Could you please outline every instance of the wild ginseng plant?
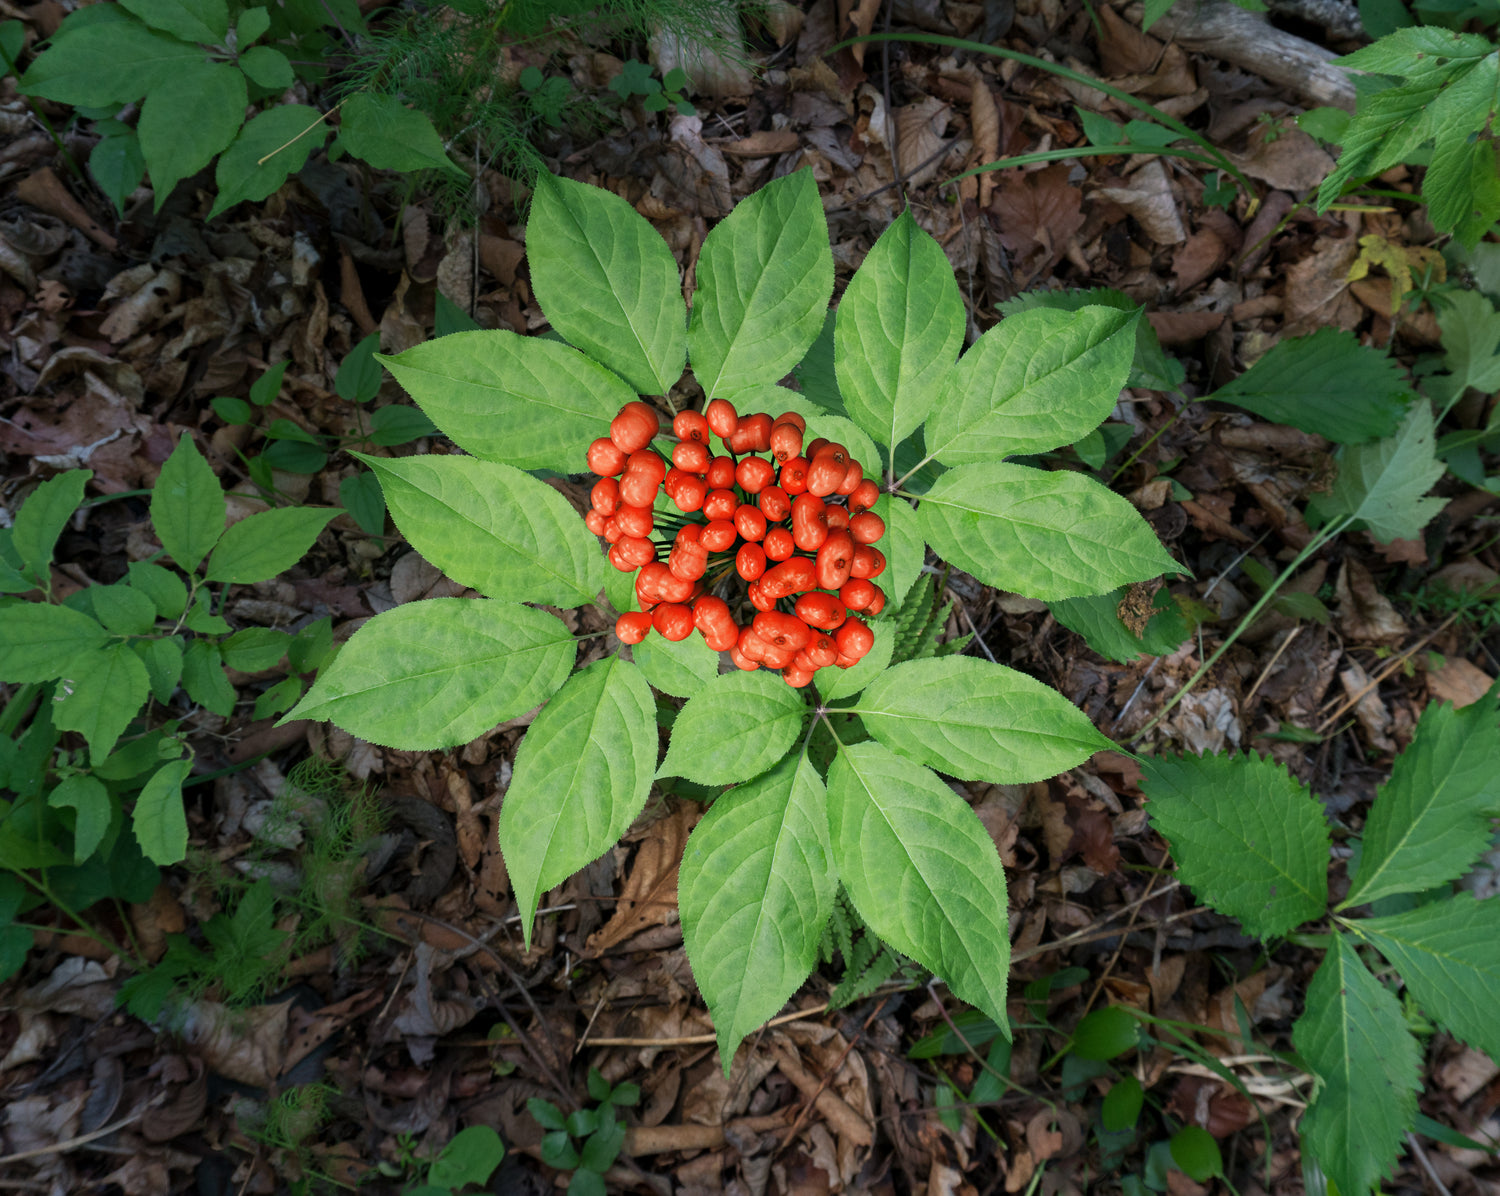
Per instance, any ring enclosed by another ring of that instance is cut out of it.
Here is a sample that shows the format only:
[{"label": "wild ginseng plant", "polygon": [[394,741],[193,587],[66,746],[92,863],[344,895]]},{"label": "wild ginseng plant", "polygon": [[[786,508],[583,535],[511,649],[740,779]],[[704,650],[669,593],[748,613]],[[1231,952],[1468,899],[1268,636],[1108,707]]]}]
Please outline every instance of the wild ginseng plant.
[{"label": "wild ginseng plant", "polygon": [[[678,888],[687,949],[728,1064],[738,1043],[787,1001],[811,971],[840,884],[871,929],[1002,1024],[1009,953],[1003,868],[984,826],[944,779],[1026,782],[1052,776],[1109,744],[1072,704],[1034,678],[958,654],[892,662],[918,613],[900,608],[933,547],[940,558],[988,583],[1044,600],[1094,594],[1178,568],[1131,505],[1082,474],[1004,462],[1077,441],[1108,415],[1131,368],[1137,315],[1101,307],[1023,312],[991,330],[960,358],[966,314],[943,250],[905,214],[875,244],[839,305],[832,338],[837,382],[819,404],[776,383],[801,363],[823,330],[834,277],[827,228],[811,173],[797,172],[746,198],[703,242],[690,321],[667,242],[621,198],[586,185],[543,176],[534,197],[527,237],[533,288],[560,341],[493,330],[452,334],[384,361],[434,423],[468,454],[369,459],[397,526],[426,559],[485,597],[416,601],[375,616],[353,636],[289,718],[325,718],[368,740],[409,750],[453,747],[545,702],[518,749],[498,833],[527,936],[541,896],[609,849],[643,809],[655,777],[687,778],[715,799],[688,841]],[[617,638],[633,648],[574,670],[580,645],[553,608],[604,602],[618,612]],[[526,471],[577,471],[586,464],[599,474],[586,523],[559,493]],[[667,411],[687,360],[703,393],[703,411]],[[656,690],[682,699],[662,762]]]}]

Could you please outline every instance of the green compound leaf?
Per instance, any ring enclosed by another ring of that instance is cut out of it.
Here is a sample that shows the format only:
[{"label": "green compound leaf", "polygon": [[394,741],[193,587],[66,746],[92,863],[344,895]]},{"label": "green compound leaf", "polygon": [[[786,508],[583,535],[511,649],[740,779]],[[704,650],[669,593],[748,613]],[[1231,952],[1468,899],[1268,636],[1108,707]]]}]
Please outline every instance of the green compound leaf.
[{"label": "green compound leaf", "polygon": [[924,433],[928,453],[945,464],[990,463],[1013,454],[1036,453],[1072,443],[1096,427],[1111,412],[1129,376],[1136,345],[1135,325],[1140,315],[1102,306],[1087,306],[1073,313],[1041,308],[1017,312],[983,335],[948,373]]},{"label": "green compound leaf", "polygon": [[[878,442],[892,450],[928,417],[945,374],[952,368],[963,345],[966,317],[953,270],[941,246],[915,222],[908,209],[883,232],[851,280],[837,310],[834,341],[837,382],[851,417]],[[876,462],[861,462],[873,470]]]},{"label": "green compound leaf", "polygon": [[588,443],[608,434],[610,421],[637,393],[622,379],[570,347],[546,339],[526,337],[504,331],[454,333],[381,360],[432,421],[459,446],[475,456],[527,470],[545,468],[568,474],[582,468]]},{"label": "green compound leaf", "polygon": [[25,501],[15,516],[10,545],[32,579],[49,586],[50,566],[58,537],[83,500],[86,485],[93,475],[88,470],[69,470],[39,485]]},{"label": "green compound leaf", "polygon": [[513,467],[466,456],[420,456],[392,459],[353,454],[378,475],[387,507],[400,530],[422,556],[454,580],[495,599],[548,603],[567,609],[593,600],[603,584],[605,564],[597,542],[568,501],[555,489]]},{"label": "green compound leaf", "polygon": [[669,749],[658,776],[677,776],[703,784],[728,784],[748,780],[762,773],[786,753],[801,732],[808,709],[800,693],[783,682],[778,674],[767,669],[716,676],[683,707],[674,724]]},{"label": "green compound leaf", "polygon": [[180,577],[168,569],[156,564],[144,562],[131,562],[128,568],[127,579],[130,586],[147,595],[155,607],[156,615],[161,618],[177,619],[187,607],[187,588]]},{"label": "green compound leaf", "polygon": [[188,829],[183,805],[182,786],[192,768],[191,758],[170,762],[162,766],[148,781],[137,798],[133,815],[133,830],[143,854],[158,866],[168,866],[185,859],[188,836]]},{"label": "green compound leaf", "polygon": [[837,874],[860,916],[883,941],[944,979],[955,995],[984,1012],[1009,1033],[1004,1001],[1010,956],[1005,878],[995,845],[972,809],[928,769],[899,757],[875,741],[840,748],[828,775],[828,810]]},{"label": "green compound leaf", "polygon": [[687,315],[677,264],[664,238],[624,199],[608,191],[542,172],[538,178],[527,228],[527,251],[536,297],[553,328],[568,341],[620,375],[642,394],[665,394],[682,375],[685,363]]},{"label": "green compound leaf", "polygon": [[1329,833],[1321,805],[1303,785],[1272,760],[1255,755],[1221,756],[1161,756],[1142,760],[1148,814],[1155,829],[1169,841],[1180,879],[1219,912],[1238,918],[1248,933],[1262,938],[1284,934],[1301,923],[1323,915],[1326,906]]},{"label": "green compound leaf", "polygon": [[855,707],[870,734],[894,752],[961,779],[1021,784],[1046,779],[1077,765],[1097,751],[1112,749],[1113,743],[1098,732],[1086,716],[1051,687],[1014,670],[972,658],[952,657],[907,662],[888,669],[867,686]]},{"label": "green compound leaf", "polygon": [[786,756],[772,770],[718,798],[688,839],[677,884],[684,937],[694,976],[711,1012],[726,1076],[739,1043],[783,1007],[816,965],[819,941],[833,906],[836,885],[823,782],[805,756]]},{"label": "green compound leaf", "polygon": [[228,31],[228,12],[225,0],[120,0],[121,6],[148,24],[189,42],[217,45],[223,41]]},{"label": "green compound leaf", "polygon": [[94,853],[109,826],[112,810],[109,792],[102,782],[89,775],[76,774],[61,781],[48,795],[48,805],[54,808],[72,808],[75,812],[74,839],[74,861],[81,865]]},{"label": "green compound leaf", "polygon": [[711,650],[700,635],[694,634],[678,642],[669,641],[657,634],[653,634],[632,648],[632,658],[650,685],[661,692],[687,699],[694,697],[719,674],[720,654]]},{"label": "green compound leaf", "polygon": [[50,48],[37,57],[20,82],[22,92],[82,107],[104,107],[138,100],[179,72],[204,61],[204,52],[195,46],[146,28],[135,21],[124,17],[63,31]]},{"label": "green compound leaf", "polygon": [[193,573],[225,532],[227,505],[220,485],[209,464],[197,449],[190,435],[183,434],[163,467],[153,489],[150,504],[150,515],[154,530],[172,559],[186,572]]},{"label": "green compound leaf", "polygon": [[1331,495],[1315,503],[1319,513],[1328,518],[1350,517],[1384,544],[1401,538],[1414,538],[1448,501],[1441,497],[1422,497],[1444,471],[1443,463],[1435,458],[1435,417],[1429,403],[1415,402],[1394,436],[1369,444],[1345,446],[1338,459],[1338,473]]},{"label": "green compound leaf", "polygon": [[295,709],[280,720],[327,719],[362,739],[404,750],[429,750],[466,744],[503,721],[530,710],[554,694],[567,678],[575,658],[575,644],[566,626],[554,616],[532,608],[482,599],[443,598],[413,602],[376,615],[354,634]]},{"label": "green compound leaf", "polygon": [[128,644],[116,641],[89,658],[88,667],[59,684],[57,698],[53,707],[53,722],[57,729],[79,731],[89,743],[91,763],[98,764],[108,756],[119,737],[149,697],[150,681],[144,663]]},{"label": "green compound leaf", "polygon": [[248,95],[245,75],[230,64],[202,62],[186,67],[152,90],[143,101],[137,132],[155,193],[155,207],[158,213],[180,180],[201,171],[217,154],[228,147],[243,124]]},{"label": "green compound leaf", "polygon": [[1322,1084],[1301,1123],[1303,1150],[1312,1156],[1341,1193],[1368,1193],[1391,1171],[1404,1135],[1413,1124],[1420,1081],[1420,1052],[1396,997],[1367,971],[1346,935],[1335,933],[1333,944],[1309,986],[1305,1011],[1293,1026],[1293,1044]]},{"label": "green compound leaf", "polygon": [[289,176],[302,168],[310,154],[321,147],[328,137],[329,129],[318,110],[305,105],[284,105],[268,109],[251,119],[220,158],[216,170],[218,194],[208,217],[212,219],[239,203],[263,200],[280,188]]},{"label": "green compound leaf", "polygon": [[184,663],[181,638],[163,636],[136,640],[131,645],[146,667],[153,697],[163,704],[169,702],[181,678]]},{"label": "green compound leaf", "polygon": [[85,591],[92,604],[94,614],[109,631],[117,635],[128,636],[147,635],[154,629],[157,608],[148,595],[128,585],[117,584],[106,586],[91,586]]},{"label": "green compound leaf", "polygon": [[575,674],[547,704],[522,739],[499,822],[499,841],[521,916],[524,939],[529,947],[532,924],[540,896],[607,851],[641,811],[649,794],[658,746],[654,700],[640,670],[616,657],[608,657]]},{"label": "green compound leaf", "polygon": [[1457,1038],[1492,1057],[1500,1054],[1500,1023],[1495,1016],[1495,994],[1500,991],[1500,903],[1476,900],[1470,893],[1459,893],[1445,900],[1436,901],[1393,916],[1359,920],[1350,927],[1355,934],[1372,942],[1395,967],[1419,1006]]},{"label": "green compound leaf", "polygon": [[1392,894],[1422,892],[1462,876],[1487,848],[1489,818],[1500,811],[1500,732],[1496,720],[1497,695],[1495,690],[1461,710],[1444,703],[1429,703],[1419,721],[1411,745],[1397,757],[1389,780],[1379,788],[1365,825],[1360,859],[1348,894],[1340,908],[1353,907]]},{"label": "green compound leaf", "polygon": [[215,714],[226,717],[232,713],[236,699],[235,691],[224,670],[218,645],[208,640],[195,640],[189,643],[183,656],[181,680],[184,689],[192,700]]},{"label": "green compound leaf", "polygon": [[205,576],[207,581],[241,584],[250,584],[272,578],[294,565],[311,547],[326,524],[344,512],[339,508],[298,508],[274,509],[250,515],[225,531],[210,560]]},{"label": "green compound leaf", "polygon": [[350,97],[341,110],[340,140],[350,153],[377,168],[399,171],[442,170],[460,178],[466,178],[463,172],[448,156],[442,141],[430,119],[420,111],[407,108],[397,96],[381,96],[365,91]]},{"label": "green compound leaf", "polygon": [[98,663],[97,655],[109,638],[104,628],[94,619],[70,608],[39,603],[27,603],[6,608],[0,620],[0,680],[22,683],[48,681],[89,671]]},{"label": "green compound leaf", "polygon": [[697,265],[688,347],[695,376],[708,397],[732,397],[740,390],[781,379],[799,363],[822,329],[833,285],[833,267],[826,222],[812,171],[803,169],[773,182],[741,201],[704,241]]},{"label": "green compound leaf", "polygon": [[1128,502],[1082,474],[1067,471],[1047,472],[1017,465],[994,463],[960,466],[941,475],[921,501],[917,516],[934,551],[986,583],[1030,597],[1046,600],[1086,596],[1181,569],[1161,545],[1151,527]]}]

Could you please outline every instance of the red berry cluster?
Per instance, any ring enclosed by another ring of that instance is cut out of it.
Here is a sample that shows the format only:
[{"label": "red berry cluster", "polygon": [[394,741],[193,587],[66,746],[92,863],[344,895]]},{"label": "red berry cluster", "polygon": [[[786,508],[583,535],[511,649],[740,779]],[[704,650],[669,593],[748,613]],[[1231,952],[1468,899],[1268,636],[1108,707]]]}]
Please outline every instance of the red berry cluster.
[{"label": "red berry cluster", "polygon": [[[671,428],[678,439],[669,464],[649,446],[660,431],[658,412],[642,401],[627,403],[611,423],[610,434],[590,444],[587,464],[600,478],[593,488],[586,525],[609,542],[608,560],[619,570],[636,573],[636,594],[642,609],[619,616],[615,632],[625,643],[639,643],[654,629],[670,642],[686,639],[696,627],[713,650],[728,651],[739,669],[777,668],[790,686],[805,687],[819,667],[851,667],[871,649],[875,635],[858,614],[878,615],[886,597],[873,580],[887,567],[883,554],[873,546],[885,533],[884,521],[871,510],[880,492],[843,445],[818,438],[804,444],[805,421],[796,413],[739,415],[728,401],[714,398],[704,410],[678,413]],[[751,622],[739,626],[726,599],[710,592],[733,575],[749,584],[744,594],[756,612]],[[657,526],[675,534],[665,560],[658,560],[658,544],[648,537]],[[684,516],[653,510],[658,486]],[[712,456],[710,435],[719,437],[725,454]]]}]

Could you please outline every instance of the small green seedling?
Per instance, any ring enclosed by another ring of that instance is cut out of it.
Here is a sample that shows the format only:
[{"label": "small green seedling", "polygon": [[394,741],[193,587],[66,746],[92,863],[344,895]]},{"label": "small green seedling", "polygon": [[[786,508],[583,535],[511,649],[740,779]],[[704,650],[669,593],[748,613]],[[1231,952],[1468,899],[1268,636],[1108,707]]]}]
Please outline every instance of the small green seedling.
[{"label": "small green seedling", "polygon": [[574,1172],[569,1184],[569,1196],[606,1196],[603,1177],[620,1153],[626,1136],[626,1126],[618,1120],[618,1108],[634,1106],[640,1099],[639,1086],[629,1082],[611,1086],[595,1068],[590,1068],[587,1079],[589,1095],[598,1103],[595,1109],[581,1109],[567,1115],[551,1102],[536,1098],[527,1101],[527,1108],[546,1131],[541,1148],[542,1161],[557,1170]]}]

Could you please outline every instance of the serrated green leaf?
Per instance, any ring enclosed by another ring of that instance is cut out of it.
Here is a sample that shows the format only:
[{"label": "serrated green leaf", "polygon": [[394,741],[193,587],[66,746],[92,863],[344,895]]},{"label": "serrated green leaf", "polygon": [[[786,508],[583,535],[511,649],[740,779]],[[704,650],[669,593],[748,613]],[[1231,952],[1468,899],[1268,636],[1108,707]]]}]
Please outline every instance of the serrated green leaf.
[{"label": "serrated green leaf", "polygon": [[986,583],[1031,597],[1049,600],[1097,594],[1127,583],[1181,570],[1134,507],[1089,477],[1068,471],[1047,472],[1017,465],[993,463],[961,466],[942,474],[923,498],[917,514],[927,540],[939,554]]},{"label": "serrated green leaf", "polygon": [[971,658],[952,657],[903,663],[886,670],[866,687],[855,708],[868,732],[892,751],[961,779],[1006,783],[1027,783],[1047,779],[1088,759],[1094,752],[1113,748],[1083,713],[1053,688],[1012,669]]},{"label": "serrated green leaf", "polygon": [[252,673],[271,668],[286,655],[292,638],[289,633],[271,628],[253,627],[236,632],[220,643],[220,649],[224,663],[229,667],[242,672]]},{"label": "serrated green leaf", "polygon": [[683,640],[672,642],[654,633],[632,648],[632,657],[649,684],[661,692],[685,699],[692,698],[719,673],[720,654],[710,649],[701,636],[694,634]]},{"label": "serrated green leaf", "polygon": [[225,673],[217,644],[204,640],[194,640],[188,644],[183,659],[182,686],[192,700],[210,711],[226,718],[232,713],[236,698],[234,687]]},{"label": "serrated green leaf", "polygon": [[423,557],[458,582],[493,598],[553,604],[565,608],[591,602],[603,584],[605,564],[596,539],[560,492],[513,467],[465,456],[421,456],[391,459],[355,455],[376,473],[395,524]]},{"label": "serrated green leaf", "polygon": [[664,394],[681,376],[685,365],[687,315],[677,264],[665,240],[628,202],[611,192],[543,172],[538,177],[527,229],[527,252],[537,299],[551,324],[563,338],[627,380],[639,393]]},{"label": "serrated green leaf", "polygon": [[1293,1026],[1293,1044],[1322,1084],[1301,1123],[1303,1148],[1344,1194],[1369,1193],[1392,1170],[1403,1136],[1412,1124],[1420,1082],[1420,1051],[1403,1015],[1399,1001],[1366,970],[1346,935],[1335,933],[1332,946],[1308,988],[1305,1011]]},{"label": "serrated green leaf", "polygon": [[179,617],[187,606],[187,587],[180,577],[167,568],[151,563],[135,561],[128,566],[127,578],[130,586],[146,595],[154,605],[157,617],[171,619]]},{"label": "serrated green leaf", "polygon": [[68,521],[82,503],[86,485],[93,475],[88,470],[68,470],[39,485],[28,497],[15,516],[12,529],[11,546],[32,579],[50,587],[50,567],[57,540]]},{"label": "serrated green leaf", "polygon": [[[1457,242],[1474,249],[1500,216],[1500,173],[1495,143],[1485,136],[1472,139],[1451,136],[1439,138],[1423,182],[1422,192],[1434,228],[1452,230]],[[1489,119],[1496,80],[1490,77],[1472,81],[1490,93],[1483,103],[1471,110],[1470,119]]]},{"label": "serrated green leaf", "polygon": [[862,919],[884,942],[942,978],[954,994],[988,1015],[1009,1033],[1005,1004],[1010,955],[1005,877],[994,843],[970,807],[926,768],[899,757],[877,742],[841,747],[828,773],[828,808],[835,863],[840,880]]},{"label": "serrated green leaf", "polygon": [[148,24],[187,41],[216,45],[224,39],[228,30],[228,13],[225,0],[120,0],[121,6]]},{"label": "serrated green leaf", "polygon": [[1443,473],[1444,467],[1434,454],[1435,419],[1428,402],[1415,403],[1394,436],[1370,444],[1347,446],[1340,452],[1337,476],[1331,494],[1315,503],[1320,514],[1329,519],[1349,517],[1383,543],[1419,536],[1422,528],[1446,505],[1446,498],[1422,497]]},{"label": "serrated green leaf", "polygon": [[250,80],[261,87],[279,91],[290,87],[295,81],[295,75],[289,59],[279,50],[266,46],[255,46],[239,54],[238,66]]},{"label": "serrated green leaf", "polygon": [[610,656],[575,674],[550,700],[528,730],[516,755],[513,777],[499,820],[499,840],[521,917],[527,946],[540,896],[609,849],[642,810],[649,793],[658,749],[654,703],[647,683],[634,666]]},{"label": "serrated green leaf", "polygon": [[320,112],[306,105],[282,105],[267,109],[247,122],[231,145],[220,156],[216,169],[217,197],[207,218],[212,219],[241,202],[264,200],[281,187],[289,175],[301,170],[312,152],[322,147],[330,131]]},{"label": "serrated green leaf", "polygon": [[150,513],[153,528],[166,550],[183,570],[192,573],[224,534],[227,508],[221,486],[208,463],[197,449],[190,435],[183,434],[162,469],[152,491]]},{"label": "serrated green leaf", "polygon": [[128,644],[116,642],[105,647],[89,658],[89,667],[60,683],[53,709],[53,722],[58,729],[80,731],[89,745],[91,761],[96,764],[103,761],[150,694],[149,676],[143,663]]},{"label": "serrated green leaf", "polygon": [[183,652],[180,637],[161,637],[135,641],[131,646],[146,667],[153,697],[159,702],[165,704],[169,702],[181,678],[183,665]]},{"label": "serrated green leaf", "polygon": [[1468,387],[1486,391],[1500,390],[1500,327],[1500,314],[1483,294],[1466,289],[1434,294],[1433,301],[1442,335],[1445,366],[1453,377],[1455,395],[1460,395]]},{"label": "serrated green leaf", "polygon": [[0,622],[0,680],[23,683],[47,681],[87,671],[97,663],[96,656],[109,640],[105,629],[94,619],[70,608],[40,603],[6,607]]},{"label": "serrated green leaf", "polygon": [[894,639],[889,633],[889,624],[877,624],[874,625],[875,641],[870,651],[854,665],[847,669],[830,666],[817,670],[813,683],[823,702],[833,702],[859,694],[873,681],[882,675],[893,659]]},{"label": "serrated green leaf", "polygon": [[1092,650],[1109,659],[1122,663],[1134,662],[1143,655],[1156,656],[1168,654],[1180,645],[1191,633],[1191,626],[1168,590],[1160,589],[1153,601],[1153,612],[1142,634],[1138,635],[1124,623],[1119,614],[1120,605],[1129,591],[1122,587],[1110,593],[1055,601],[1048,604],[1059,624],[1083,636]]},{"label": "serrated green leaf", "polygon": [[146,858],[163,867],[179,862],[186,856],[188,834],[181,788],[191,771],[193,761],[189,758],[165,763],[146,783],[136,801],[132,818],[134,834]]},{"label": "serrated green leaf", "polygon": [[197,173],[231,144],[243,123],[248,98],[245,76],[238,68],[225,63],[202,62],[186,66],[150,91],[143,102],[137,132],[152,181],[156,210],[160,211],[180,180]]},{"label": "serrated green leaf", "polygon": [[448,156],[442,140],[429,117],[419,110],[407,108],[397,96],[361,91],[349,98],[342,107],[339,131],[340,140],[349,153],[377,168],[401,171],[440,170],[459,178],[468,178]]},{"label": "serrated green leaf", "polygon": [[117,635],[128,636],[148,635],[154,628],[157,613],[155,604],[147,594],[127,584],[105,586],[91,586],[86,592],[92,603],[94,614],[109,631]]},{"label": "serrated green leaf", "polygon": [[883,492],[872,510],[884,520],[887,531],[877,546],[886,556],[887,569],[875,582],[887,593],[887,611],[893,611],[900,606],[919,575],[926,560],[927,545],[919,514],[906,499]]},{"label": "serrated green leaf", "polygon": [[850,416],[878,442],[892,450],[928,417],[945,374],[952,368],[963,345],[966,317],[953,270],[942,248],[905,210],[878,239],[848,285],[837,310],[835,330],[835,364],[839,389]]},{"label": "serrated green leaf", "polygon": [[206,581],[248,584],[270,579],[297,563],[311,547],[326,524],[343,512],[338,508],[312,508],[297,507],[274,509],[249,515],[229,528],[213,551],[205,576]]},{"label": "serrated green leaf", "polygon": [[1336,60],[1339,65],[1357,70],[1404,77],[1420,78],[1432,73],[1443,74],[1448,63],[1481,59],[1495,49],[1487,39],[1477,34],[1465,34],[1434,26],[1414,26],[1388,34],[1370,45]]},{"label": "serrated green leaf", "polygon": [[669,749],[658,776],[678,776],[703,784],[728,784],[751,779],[770,767],[788,751],[802,729],[808,709],[802,696],[772,671],[760,670],[716,676],[683,707],[674,724]]},{"label": "serrated green leaf", "polygon": [[1071,313],[1041,307],[1010,316],[982,336],[947,374],[923,436],[930,455],[945,464],[990,463],[1010,455],[1036,453],[1072,443],[1097,426],[1114,407],[1127,380],[1135,350],[1135,324],[1141,315],[1092,305]]},{"label": "serrated green leaf", "polygon": [[1342,908],[1363,904],[1391,894],[1422,892],[1462,876],[1487,848],[1489,819],[1500,811],[1500,775],[1494,764],[1500,757],[1500,732],[1496,720],[1496,691],[1461,709],[1431,701],[1423,711],[1410,746],[1398,756],[1389,779],[1380,787],[1365,824],[1360,860]]},{"label": "serrated green leaf", "polygon": [[377,615],[355,633],[296,708],[281,720],[327,719],[365,740],[405,750],[429,750],[465,744],[507,719],[530,710],[554,694],[567,678],[576,654],[572,636],[558,618],[528,607],[481,599],[442,598],[412,602]]},{"label": "serrated green leaf", "polygon": [[75,812],[74,837],[74,861],[80,865],[93,854],[108,828],[112,815],[112,805],[107,787],[92,776],[76,774],[63,780],[48,794],[48,805],[54,808],[72,808]]},{"label": "serrated green leaf", "polygon": [[[998,305],[996,310],[1007,317],[1038,307],[1076,313],[1089,306],[1110,307],[1127,314],[1143,311],[1139,303],[1123,292],[1112,288],[1084,289],[1054,290],[1038,289],[1024,292]],[[1185,376],[1181,363],[1166,355],[1149,320],[1139,318],[1136,323],[1135,350],[1127,386],[1172,391],[1180,387]]]},{"label": "serrated green leaf", "polygon": [[690,836],[684,852],[678,884],[684,939],[695,978],[711,1012],[726,1075],[740,1041],[782,1008],[816,966],[819,941],[837,891],[823,785],[806,756],[787,756],[771,770],[717,799]]},{"label": "serrated green leaf", "polygon": [[498,330],[453,334],[381,360],[433,422],[458,445],[474,456],[528,470],[546,468],[569,474],[583,468],[587,445],[595,438],[608,435],[609,424],[622,406],[636,398],[636,392],[624,381],[574,349],[556,342]]},{"label": "serrated green leaf", "polygon": [[739,203],[706,237],[697,264],[688,347],[694,375],[707,397],[732,397],[738,390],[775,381],[787,374],[802,358],[822,328],[833,284],[833,267],[826,222],[812,171],[803,169],[768,184]]},{"label": "serrated green leaf", "polygon": [[179,72],[205,60],[200,48],[147,28],[133,19],[123,18],[63,31],[33,62],[21,80],[22,92],[77,106],[100,107],[138,100]]},{"label": "serrated green leaf", "polygon": [[1169,841],[1181,881],[1219,912],[1238,918],[1248,933],[1262,938],[1283,935],[1301,923],[1321,916],[1326,909],[1329,832],[1321,805],[1304,786],[1273,760],[1252,755],[1160,756],[1142,760],[1148,814],[1155,829]]}]

